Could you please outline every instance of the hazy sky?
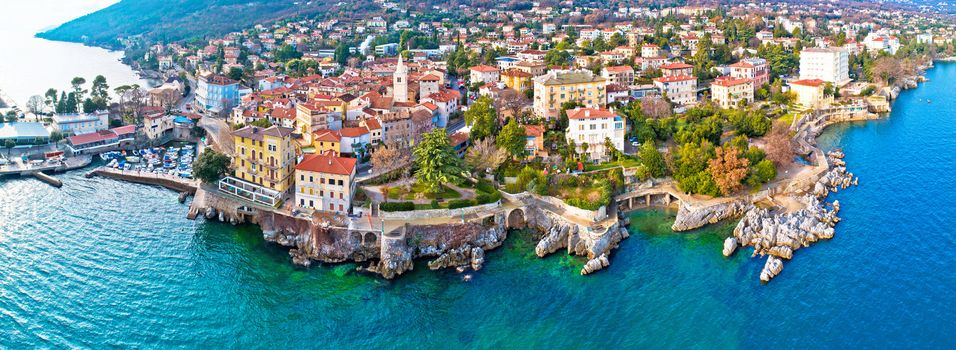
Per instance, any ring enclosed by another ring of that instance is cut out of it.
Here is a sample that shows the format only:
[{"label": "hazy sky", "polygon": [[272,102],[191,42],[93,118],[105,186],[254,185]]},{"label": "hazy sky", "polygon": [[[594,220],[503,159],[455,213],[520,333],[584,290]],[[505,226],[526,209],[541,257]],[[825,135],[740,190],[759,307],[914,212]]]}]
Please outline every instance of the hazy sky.
[{"label": "hazy sky", "polygon": [[35,38],[34,34],[44,29],[58,25],[115,3],[118,0],[0,0],[0,36],[3,42],[3,51],[0,55],[0,89],[20,104],[25,104],[29,96],[42,94],[50,87],[61,89],[67,88],[72,77],[81,76],[90,81],[98,74],[104,75],[112,87],[133,83],[146,84],[137,78],[131,69],[117,61],[123,55],[118,52],[111,52],[98,48],[86,47],[79,44],[56,42]]}]

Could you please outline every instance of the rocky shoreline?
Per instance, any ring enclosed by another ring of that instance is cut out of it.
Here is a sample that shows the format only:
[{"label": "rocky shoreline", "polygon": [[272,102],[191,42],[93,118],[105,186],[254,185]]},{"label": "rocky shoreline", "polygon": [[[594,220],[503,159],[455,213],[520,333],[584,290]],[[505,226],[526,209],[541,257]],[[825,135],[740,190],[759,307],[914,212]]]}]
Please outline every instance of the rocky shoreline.
[{"label": "rocky shoreline", "polygon": [[[392,279],[414,269],[416,260],[426,260],[430,270],[453,269],[459,273],[480,270],[486,262],[485,253],[501,246],[507,238],[509,229],[526,228],[533,230],[538,241],[534,251],[540,258],[564,249],[569,254],[588,258],[581,271],[582,275],[594,273],[610,265],[609,256],[622,240],[628,237],[626,218],[619,217],[608,227],[596,226],[583,226],[548,210],[532,205],[512,210],[521,210],[522,219],[508,224],[505,212],[499,212],[477,221],[448,224],[421,225],[407,224],[384,234],[379,230],[360,230],[331,226],[326,222],[290,216],[273,211],[260,210],[253,214],[244,214],[228,208],[240,207],[241,203],[214,193],[199,189],[192,211],[202,213],[206,219],[236,224],[248,222],[260,225],[265,240],[287,247],[293,263],[306,268],[316,262],[331,264],[353,262],[358,264],[357,271]],[[462,279],[469,280],[473,277],[466,273]]]},{"label": "rocky shoreline", "polygon": [[783,270],[783,260],[790,260],[796,250],[808,246],[819,241],[833,238],[835,232],[834,228],[840,219],[837,215],[840,209],[839,200],[829,204],[824,201],[828,194],[858,184],[858,178],[846,171],[842,161],[843,153],[835,150],[827,155],[835,166],[820,179],[814,187],[814,191],[799,198],[803,209],[791,212],[754,207],[747,211],[734,230],[733,236],[726,239],[723,246],[723,256],[731,256],[738,247],[750,246],[754,248],[752,257],[769,256],[760,274],[760,281],[768,282]]}]

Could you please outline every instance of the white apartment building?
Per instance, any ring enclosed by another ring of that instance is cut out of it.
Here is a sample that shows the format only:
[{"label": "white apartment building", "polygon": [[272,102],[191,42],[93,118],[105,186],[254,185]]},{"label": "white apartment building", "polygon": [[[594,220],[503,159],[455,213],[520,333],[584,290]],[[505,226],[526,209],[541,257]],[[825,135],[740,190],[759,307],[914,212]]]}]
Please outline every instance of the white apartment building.
[{"label": "white apartment building", "polygon": [[818,79],[841,86],[851,81],[848,75],[849,55],[847,50],[843,48],[808,48],[800,51],[800,67],[799,72],[800,80],[805,80]]},{"label": "white apartment building", "polygon": [[674,103],[681,106],[693,105],[697,103],[697,77],[686,75],[678,75],[676,76],[669,76],[656,78],[653,80],[656,88]]},{"label": "white apartment building", "polygon": [[578,152],[584,153],[584,144],[587,144],[587,154],[591,160],[607,160],[611,154],[605,146],[605,140],[609,139],[616,150],[623,151],[626,131],[626,124],[623,118],[618,115],[612,110],[601,108],[576,108],[567,111],[568,119],[568,126],[566,130],[566,137],[569,143],[573,141]]},{"label": "white apartment building", "polygon": [[729,76],[724,76],[716,78],[711,87],[711,95],[714,102],[722,108],[726,109],[735,108],[740,101],[746,101],[747,104],[754,102],[754,92],[753,81],[748,78],[737,78]]}]

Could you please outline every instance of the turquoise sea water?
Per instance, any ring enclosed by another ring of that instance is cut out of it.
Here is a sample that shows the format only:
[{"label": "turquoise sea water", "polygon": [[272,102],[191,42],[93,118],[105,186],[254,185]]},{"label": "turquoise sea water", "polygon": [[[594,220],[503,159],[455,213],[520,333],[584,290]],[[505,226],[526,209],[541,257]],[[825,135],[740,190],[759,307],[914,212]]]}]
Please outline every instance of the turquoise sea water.
[{"label": "turquoise sea water", "polygon": [[956,308],[956,234],[952,231],[956,198],[956,91],[949,86],[956,80],[956,65],[941,65],[927,74],[932,81],[901,96],[888,120],[835,127],[822,136],[824,148],[844,147],[850,170],[861,177],[861,186],[833,195],[842,202],[842,221],[834,239],[798,251],[779,277],[762,286],[757,279],[763,260],[749,259],[749,248],[728,259],[721,256],[721,241],[731,232],[734,222],[678,235],[667,229],[674,214],[658,210],[633,213],[632,236],[621,244],[607,270],[587,277],[578,276],[582,260],[558,255],[541,260],[533,255],[533,244],[521,232],[513,232],[503,248],[489,253],[485,268],[468,283],[452,271],[431,272],[420,263],[412,273],[392,282],[354,273],[352,264],[294,269],[285,250],[263,241],[257,227],[186,221],[186,206],[176,203],[176,192],[104,179],[83,179],[81,171],[60,176],[66,185],[58,190],[32,179],[2,180],[0,192],[0,348],[64,347],[229,348],[291,347],[366,348],[722,348],[952,348],[956,342],[952,313]]}]

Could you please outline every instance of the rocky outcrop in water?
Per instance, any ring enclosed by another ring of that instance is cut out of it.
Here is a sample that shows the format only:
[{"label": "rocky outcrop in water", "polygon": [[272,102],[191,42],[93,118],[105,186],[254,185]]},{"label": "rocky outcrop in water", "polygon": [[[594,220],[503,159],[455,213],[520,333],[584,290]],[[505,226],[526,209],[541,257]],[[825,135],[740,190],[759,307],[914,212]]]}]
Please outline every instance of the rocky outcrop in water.
[{"label": "rocky outcrop in water", "polygon": [[750,246],[754,248],[753,256],[769,256],[760,276],[761,281],[767,282],[783,270],[783,260],[791,260],[795,251],[819,241],[830,239],[834,236],[835,226],[841,219],[837,216],[841,204],[835,200],[831,206],[823,201],[827,194],[857,183],[857,179],[847,171],[842,161],[842,152],[831,152],[828,156],[832,164],[841,164],[823,175],[814,186],[814,191],[799,198],[802,208],[792,212],[780,212],[762,208],[752,208],[744,216],[734,230],[734,236],[725,240],[723,252],[725,256],[731,255],[737,246]]},{"label": "rocky outcrop in water", "polygon": [[609,265],[608,256],[612,250],[618,247],[620,241],[629,237],[629,232],[621,225],[622,221],[618,220],[610,227],[584,227],[545,211],[536,210],[530,211],[528,225],[543,234],[535,248],[535,254],[541,258],[565,248],[569,255],[588,257],[589,261],[581,271],[582,275],[595,272]]},{"label": "rocky outcrop in water", "polygon": [[584,266],[581,272],[581,275],[586,275],[600,270],[609,266],[609,261],[606,254],[601,254],[599,257],[589,260]]},{"label": "rocky outcrop in water", "polygon": [[748,210],[754,206],[746,200],[740,199],[732,201],[701,206],[692,206],[682,203],[672,228],[673,231],[686,231],[702,227],[709,224],[713,224],[725,219],[742,216]]}]

